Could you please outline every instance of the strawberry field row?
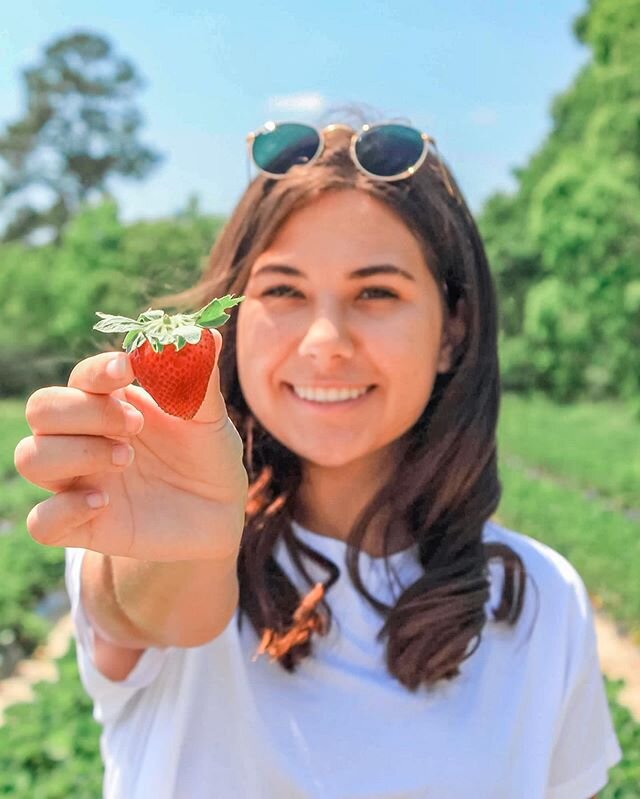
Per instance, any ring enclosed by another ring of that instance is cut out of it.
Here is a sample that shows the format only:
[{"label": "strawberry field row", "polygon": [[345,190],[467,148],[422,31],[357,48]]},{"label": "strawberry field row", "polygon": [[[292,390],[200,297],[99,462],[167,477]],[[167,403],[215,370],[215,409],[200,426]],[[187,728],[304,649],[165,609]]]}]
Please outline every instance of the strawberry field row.
[{"label": "strawberry field row", "polygon": [[13,460],[14,449],[19,440],[30,433],[24,414],[24,401],[4,400],[0,403],[0,564],[1,579],[0,584],[0,674],[5,676],[15,658],[30,653],[43,639],[49,627],[47,620],[37,610],[38,602],[53,590],[63,585],[64,551],[58,548],[46,548],[33,541],[26,530],[26,516],[33,505],[47,498],[49,493],[25,481],[16,473]]}]

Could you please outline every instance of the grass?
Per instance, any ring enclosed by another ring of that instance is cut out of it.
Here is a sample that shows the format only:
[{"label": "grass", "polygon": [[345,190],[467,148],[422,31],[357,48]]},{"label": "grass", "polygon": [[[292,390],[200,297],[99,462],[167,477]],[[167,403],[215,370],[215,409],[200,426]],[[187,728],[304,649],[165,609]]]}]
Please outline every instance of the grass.
[{"label": "grass", "polygon": [[504,460],[514,457],[527,464],[536,466],[567,479],[583,490],[593,490],[616,501],[624,507],[636,508],[640,507],[640,424],[633,416],[631,410],[622,404],[610,402],[594,403],[581,402],[566,406],[554,404],[540,395],[527,398],[505,393],[502,400],[498,434]]},{"label": "grass", "polygon": [[604,507],[601,502],[585,500],[580,492],[559,487],[549,479],[531,479],[515,468],[502,465],[500,471],[503,487],[503,498],[496,514],[506,526],[542,541],[565,556],[579,572],[589,591],[604,607],[606,611],[626,628],[640,644],[640,551],[639,525]]},{"label": "grass", "polygon": [[16,475],[14,464],[14,448],[22,438],[32,434],[25,418],[25,401],[16,399],[1,399],[0,404],[0,478],[4,479],[9,476]]},{"label": "grass", "polygon": [[[607,612],[640,641],[640,523],[624,515],[622,508],[640,505],[640,458],[630,456],[636,446],[640,452],[640,425],[624,407],[611,403],[580,403],[574,406],[558,406],[539,396],[530,400],[507,394],[503,399],[498,435],[499,468],[503,487],[503,495],[497,515],[506,526],[543,541],[567,557],[579,572],[592,595],[601,602]],[[597,492],[596,496],[585,497],[585,489]],[[544,470],[532,476],[530,466]]]}]

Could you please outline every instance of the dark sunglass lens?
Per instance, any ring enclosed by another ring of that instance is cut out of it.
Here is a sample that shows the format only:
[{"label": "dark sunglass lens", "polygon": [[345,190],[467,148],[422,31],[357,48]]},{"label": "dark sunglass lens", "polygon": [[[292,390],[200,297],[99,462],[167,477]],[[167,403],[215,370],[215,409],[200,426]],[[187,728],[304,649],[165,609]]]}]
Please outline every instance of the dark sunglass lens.
[{"label": "dark sunglass lens", "polygon": [[390,177],[403,173],[418,162],[423,152],[424,143],[420,131],[403,125],[389,124],[372,128],[360,134],[355,146],[355,150],[358,160],[364,169],[371,173],[381,177]]},{"label": "dark sunglass lens", "polygon": [[320,142],[318,131],[306,125],[293,123],[285,123],[277,126],[273,131],[261,132],[254,138],[252,152],[255,162],[259,168],[274,174],[284,174],[294,165],[306,163],[317,154]]}]

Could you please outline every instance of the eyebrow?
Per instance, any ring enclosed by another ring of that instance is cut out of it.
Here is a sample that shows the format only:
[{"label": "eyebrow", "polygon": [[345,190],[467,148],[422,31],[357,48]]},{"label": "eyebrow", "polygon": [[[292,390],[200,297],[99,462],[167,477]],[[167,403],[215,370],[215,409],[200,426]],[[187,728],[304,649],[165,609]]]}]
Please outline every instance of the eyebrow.
[{"label": "eyebrow", "polygon": [[[357,269],[349,273],[348,279],[361,279],[381,274],[398,275],[415,283],[415,277],[409,272],[401,268],[391,264],[376,264]],[[268,264],[256,270],[252,277],[268,273],[282,274],[290,276],[305,277],[304,273],[292,266],[281,264]]]}]

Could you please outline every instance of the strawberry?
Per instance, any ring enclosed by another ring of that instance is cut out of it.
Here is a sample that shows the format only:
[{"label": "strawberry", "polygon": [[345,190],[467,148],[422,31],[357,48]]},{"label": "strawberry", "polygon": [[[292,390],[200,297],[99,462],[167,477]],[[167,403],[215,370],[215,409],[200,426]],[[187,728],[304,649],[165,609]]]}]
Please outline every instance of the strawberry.
[{"label": "strawberry", "polygon": [[209,329],[223,325],[230,317],[225,310],[239,304],[244,298],[227,295],[221,299],[215,298],[200,310],[192,314],[180,314],[170,315],[161,310],[148,309],[136,319],[95,312],[103,320],[95,325],[93,329],[107,333],[127,332],[121,347],[131,355],[132,368],[138,382],[154,399],[162,410],[169,414],[188,420],[193,418],[202,404],[216,357],[215,339]]}]

